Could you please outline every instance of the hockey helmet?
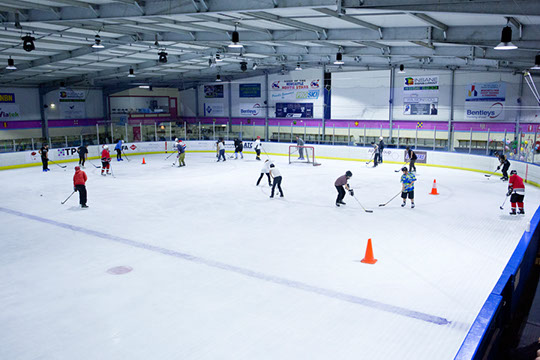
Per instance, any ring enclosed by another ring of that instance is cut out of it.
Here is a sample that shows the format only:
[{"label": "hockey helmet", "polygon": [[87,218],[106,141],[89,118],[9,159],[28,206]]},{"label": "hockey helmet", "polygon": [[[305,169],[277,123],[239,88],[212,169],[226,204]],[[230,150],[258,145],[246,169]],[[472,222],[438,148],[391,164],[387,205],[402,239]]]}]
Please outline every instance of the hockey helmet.
[{"label": "hockey helmet", "polygon": [[517,175],[517,171],[515,170],[511,170],[510,174],[513,175]]},{"label": "hockey helmet", "polygon": [[104,145],[103,147],[104,149],[108,149],[108,145]]},{"label": "hockey helmet", "polygon": [[274,163],[270,164],[270,166],[268,167],[273,168],[276,166],[273,164]]},{"label": "hockey helmet", "polygon": [[352,175],[353,175],[351,171],[347,171],[345,175],[348,177],[352,177]]},{"label": "hockey helmet", "polygon": [[257,135],[257,139],[260,139],[262,137],[258,136]]},{"label": "hockey helmet", "polygon": [[174,141],[177,142],[180,140],[177,138],[176,137]]},{"label": "hockey helmet", "polygon": [[381,136],[380,135],[379,140],[383,140],[383,137]]},{"label": "hockey helmet", "polygon": [[402,167],[401,171],[408,171],[407,167]]},{"label": "hockey helmet", "polygon": [[75,168],[75,171],[79,171],[80,169],[80,167],[79,166],[75,166],[74,170]]}]

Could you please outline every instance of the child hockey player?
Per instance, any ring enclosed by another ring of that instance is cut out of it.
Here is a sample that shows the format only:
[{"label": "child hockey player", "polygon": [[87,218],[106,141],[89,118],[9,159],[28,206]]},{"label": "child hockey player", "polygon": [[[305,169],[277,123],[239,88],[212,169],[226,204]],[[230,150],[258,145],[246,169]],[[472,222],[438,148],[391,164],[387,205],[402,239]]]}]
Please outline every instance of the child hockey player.
[{"label": "child hockey player", "polygon": [[259,185],[261,180],[265,174],[268,178],[269,187],[270,186],[272,186],[272,184],[270,176],[270,165],[272,165],[272,163],[271,161],[267,159],[264,164],[262,170],[261,168],[261,173],[259,178],[258,179],[256,184],[257,186]]},{"label": "child hockey player", "polygon": [[87,176],[85,172],[81,170],[80,166],[75,166],[75,173],[73,179],[74,187],[74,191],[78,191],[79,193],[80,202],[81,208],[87,208],[88,206],[86,205],[87,199],[87,193],[86,189],[85,184],[87,180]]},{"label": "child hockey player", "polygon": [[[103,148],[101,155],[102,169],[100,174],[104,176],[110,174],[109,172],[110,168],[110,160],[111,162],[110,154],[108,150],[108,145],[104,145]],[[106,173],[105,175],[105,171],[106,169]]]},{"label": "child hockey player", "polygon": [[274,191],[276,187],[277,186],[280,192],[280,197],[284,197],[284,195],[281,187],[282,177],[279,170],[277,169],[273,163],[271,163],[269,167],[270,167],[270,175],[274,178],[270,197],[271,198],[275,197],[274,196]]},{"label": "child hockey player", "polygon": [[349,186],[348,181],[352,176],[352,172],[348,170],[345,174],[337,178],[334,184],[338,192],[338,195],[336,201],[336,206],[344,205],[346,204],[343,200],[346,194],[346,190],[350,192],[351,196],[355,196],[353,191]]},{"label": "child hockey player", "polygon": [[402,207],[406,206],[406,202],[407,196],[411,201],[411,208],[415,208],[414,197],[414,183],[416,180],[414,173],[410,172],[409,174],[407,167],[402,168],[403,175],[401,176],[402,190],[402,194],[401,196],[403,200]]},{"label": "child hockey player", "polygon": [[373,149],[374,153],[374,166],[372,167],[377,167],[377,166],[379,162],[379,152],[378,145],[376,143],[372,142]]},{"label": "child hockey player", "polygon": [[122,148],[123,140],[119,140],[115,147],[115,150],[117,154],[117,161],[123,161],[122,156],[121,158]]},{"label": "child hockey player", "polygon": [[519,208],[518,214],[525,214],[524,209],[524,205],[523,200],[524,202],[525,189],[523,179],[517,175],[517,170],[512,170],[510,173],[511,175],[509,180],[507,196],[511,196],[510,199],[512,208],[510,214],[511,215],[516,215],[516,203]]},{"label": "child hockey player", "polygon": [[225,154],[225,144],[223,139],[221,137],[217,143],[218,158],[217,162],[219,162],[221,159],[222,157],[223,161],[226,161]]},{"label": "child hockey player", "polygon": [[501,169],[501,165],[502,166],[502,170],[501,170],[503,175],[501,178],[502,181],[508,181],[508,170],[510,166],[510,163],[504,154],[495,153],[496,157],[497,156],[500,163],[500,164],[497,168],[497,170]]},{"label": "child hockey player", "polygon": [[407,146],[405,151],[410,163],[409,166],[409,172],[416,172],[415,161],[416,163],[417,157],[417,156],[415,152],[408,146]]},{"label": "child hockey player", "polygon": [[178,153],[178,163],[179,161],[178,167],[186,166],[185,161],[184,163],[185,158],[185,154],[186,144],[182,142],[182,140],[175,139],[177,140],[176,145]]},{"label": "child hockey player", "polygon": [[256,153],[256,160],[261,160],[260,156],[261,152],[262,145],[261,144],[260,140],[260,136],[257,136],[257,138],[253,146],[254,149]]},{"label": "child hockey player", "polygon": [[238,152],[240,155],[242,160],[243,158],[243,141],[237,138],[234,140],[235,152],[235,159],[238,159]]}]

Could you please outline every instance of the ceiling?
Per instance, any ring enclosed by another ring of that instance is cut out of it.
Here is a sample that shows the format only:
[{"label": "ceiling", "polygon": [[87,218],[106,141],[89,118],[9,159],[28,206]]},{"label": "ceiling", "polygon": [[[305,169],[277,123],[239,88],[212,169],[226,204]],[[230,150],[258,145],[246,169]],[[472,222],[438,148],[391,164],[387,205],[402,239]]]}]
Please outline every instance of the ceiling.
[{"label": "ceiling", "polygon": [[[522,71],[533,66],[540,49],[540,0],[224,0],[0,0],[0,65],[0,86],[40,86],[44,88],[79,85],[112,88],[145,84],[186,88],[203,81],[213,81],[218,73],[223,80],[227,80],[294,69],[299,62],[302,68],[325,67],[327,71],[386,69],[403,64],[406,68],[457,69],[476,71]],[[492,49],[501,41],[501,31],[507,24],[513,29],[512,41],[519,49],[504,51]],[[24,50],[21,38],[28,34],[34,38],[35,50],[28,52]],[[235,27],[239,34],[242,49],[228,48]],[[343,54],[344,65],[338,66],[333,64],[339,51]],[[3,69],[10,57],[14,60],[17,70]],[[167,52],[167,63],[158,62],[159,51]],[[224,60],[211,65],[209,61],[219,52]],[[101,39],[102,49],[92,48],[97,34]],[[240,62],[247,62],[247,69],[242,72]],[[127,77],[131,67],[136,77]]]}]

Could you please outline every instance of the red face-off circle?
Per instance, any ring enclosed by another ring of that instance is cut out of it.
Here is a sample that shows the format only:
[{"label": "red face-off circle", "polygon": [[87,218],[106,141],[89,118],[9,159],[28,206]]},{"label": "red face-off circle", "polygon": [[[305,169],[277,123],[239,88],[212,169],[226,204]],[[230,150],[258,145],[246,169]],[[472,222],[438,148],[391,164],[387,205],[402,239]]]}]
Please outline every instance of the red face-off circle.
[{"label": "red face-off circle", "polygon": [[118,267],[114,267],[107,270],[107,273],[114,275],[122,275],[130,272],[134,269],[132,267],[126,266],[116,266]]}]

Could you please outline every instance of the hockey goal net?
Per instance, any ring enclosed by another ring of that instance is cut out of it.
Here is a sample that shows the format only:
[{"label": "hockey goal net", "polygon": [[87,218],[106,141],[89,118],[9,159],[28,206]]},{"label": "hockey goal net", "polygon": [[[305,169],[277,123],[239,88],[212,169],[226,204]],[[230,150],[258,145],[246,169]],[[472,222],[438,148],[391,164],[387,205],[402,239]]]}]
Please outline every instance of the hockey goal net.
[{"label": "hockey goal net", "polygon": [[315,148],[312,146],[305,146],[289,145],[289,164],[299,162],[312,164],[317,167],[321,163],[317,163],[315,157]]}]

